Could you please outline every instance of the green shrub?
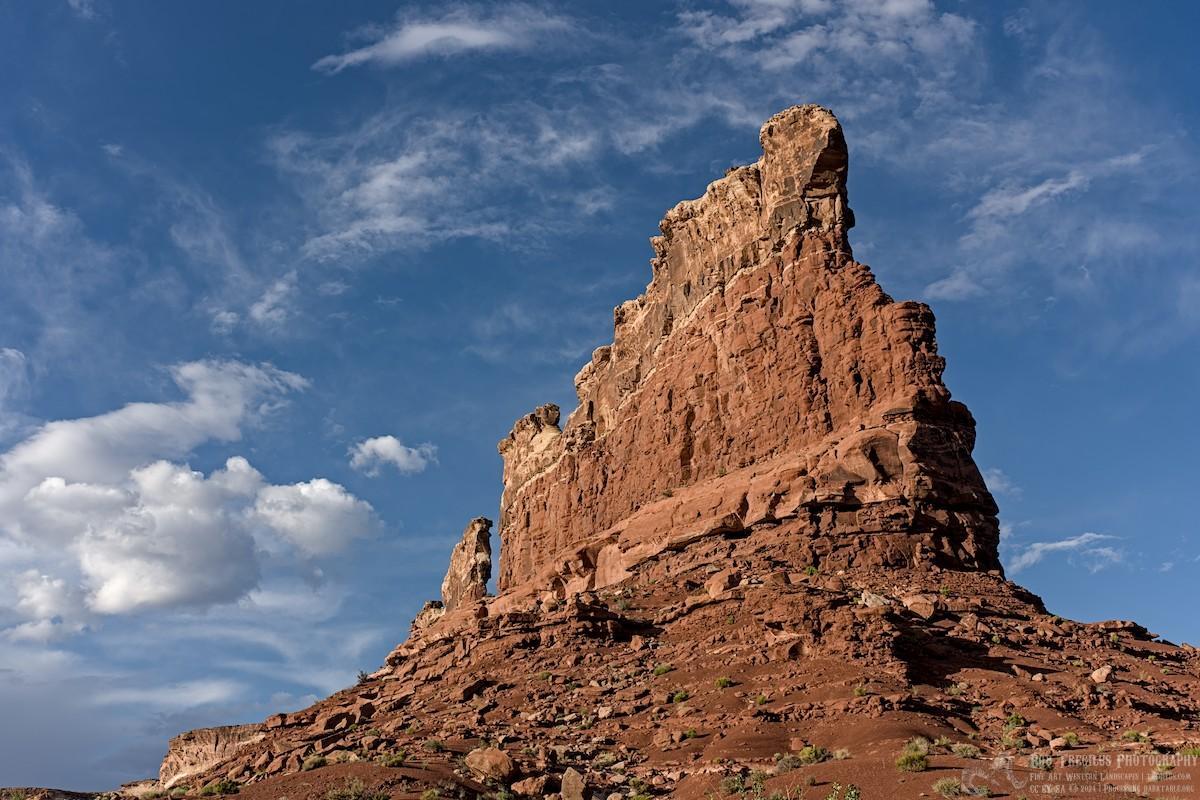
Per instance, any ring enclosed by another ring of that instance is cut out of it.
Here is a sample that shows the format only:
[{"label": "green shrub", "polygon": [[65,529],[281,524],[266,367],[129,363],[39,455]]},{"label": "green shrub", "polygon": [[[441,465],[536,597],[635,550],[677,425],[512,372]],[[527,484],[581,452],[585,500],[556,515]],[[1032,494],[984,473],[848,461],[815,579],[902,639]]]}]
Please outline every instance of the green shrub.
[{"label": "green shrub", "polygon": [[1067,731],[1061,735],[1068,745],[1073,747],[1078,745],[1080,741],[1078,735],[1072,731]]},{"label": "green shrub", "polygon": [[1005,723],[1005,730],[1011,730],[1024,727],[1028,724],[1024,717],[1017,713],[1012,713],[1007,719]]},{"label": "green shrub", "polygon": [[1200,746],[1192,745],[1182,747],[1176,750],[1176,754],[1186,756],[1200,756]]},{"label": "green shrub", "polygon": [[432,752],[441,752],[445,749],[444,745],[440,740],[430,739],[423,743],[424,748]]},{"label": "green shrub", "polygon": [[308,771],[317,769],[326,766],[328,762],[325,756],[321,755],[311,755],[304,760],[301,767],[302,771]]},{"label": "green shrub", "polygon": [[911,752],[905,752],[897,757],[895,764],[900,771],[909,772],[921,772],[928,769],[928,761],[927,756],[919,753]]},{"label": "green shrub", "polygon": [[963,795],[963,788],[961,783],[958,779],[952,778],[943,778],[936,781],[932,786],[933,791],[944,798],[954,798]]},{"label": "green shrub", "polygon": [[956,743],[951,745],[951,752],[955,755],[962,758],[971,759],[978,758],[981,753],[980,748],[972,744],[966,743]]},{"label": "green shrub", "polygon": [[860,684],[853,687],[853,693],[855,697],[863,697],[868,695],[869,691],[865,685]]},{"label": "green shrub", "polygon": [[437,800],[440,798],[440,794],[439,790],[435,789],[429,789],[422,793],[421,800]]},{"label": "green shrub", "polygon": [[722,676],[723,677],[718,677],[715,681],[716,688],[721,689],[727,688],[733,685],[733,682],[731,678]]},{"label": "green shrub", "polygon": [[800,750],[796,754],[802,764],[808,765],[822,762],[830,759],[830,754],[828,750],[822,747],[814,745],[807,745]]},{"label": "green shrub", "polygon": [[653,668],[653,675],[658,676],[664,675],[672,671],[673,669],[672,665],[668,664],[659,664]]},{"label": "green shrub", "polygon": [[680,689],[673,693],[670,697],[670,702],[674,704],[677,703],[681,703],[689,699],[688,691]]},{"label": "green shrub", "polygon": [[240,784],[236,781],[225,779],[215,781],[211,782],[203,787],[200,791],[200,796],[216,796],[232,794],[237,794],[240,789]]},{"label": "green shrub", "polygon": [[381,766],[391,768],[403,767],[407,760],[407,754],[403,749],[396,752],[380,756],[377,763]]},{"label": "green shrub", "polygon": [[834,760],[846,760],[852,757],[849,749],[845,748],[839,748],[833,752],[832,756]]},{"label": "green shrub", "polygon": [[916,737],[909,740],[895,762],[897,769],[906,772],[921,772],[928,769],[928,757],[930,742],[923,737]]},{"label": "green shrub", "polygon": [[1149,737],[1142,733],[1137,731],[1127,731],[1121,735],[1121,739],[1126,742],[1138,743],[1143,742],[1149,742]]},{"label": "green shrub", "polygon": [[386,791],[369,791],[360,779],[355,778],[347,781],[340,787],[329,790],[325,795],[325,800],[389,800],[390,796]]}]

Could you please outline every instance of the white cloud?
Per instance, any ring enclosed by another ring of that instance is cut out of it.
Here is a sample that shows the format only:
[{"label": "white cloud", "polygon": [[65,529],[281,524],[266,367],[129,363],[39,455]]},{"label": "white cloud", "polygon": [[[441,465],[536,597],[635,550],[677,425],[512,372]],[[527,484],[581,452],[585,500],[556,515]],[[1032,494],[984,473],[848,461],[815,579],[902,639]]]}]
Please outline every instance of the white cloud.
[{"label": "white cloud", "polygon": [[455,7],[435,18],[399,18],[392,29],[382,33],[372,44],[341,54],[325,56],[313,64],[313,69],[334,74],[350,67],[373,63],[378,65],[390,66],[428,56],[449,56],[475,51],[517,50],[530,48],[549,33],[567,31],[571,24],[564,18],[527,5],[511,4],[494,8],[462,6]]},{"label": "white cloud", "polygon": [[202,705],[228,702],[242,695],[246,688],[235,681],[215,679],[200,679],[162,686],[108,688],[93,696],[91,702],[100,706],[129,705],[148,706],[161,711],[193,708]]},{"label": "white cloud", "polygon": [[273,282],[266,288],[260,298],[249,307],[248,314],[251,320],[265,328],[280,329],[294,313],[294,305],[298,289],[296,272],[292,271]]},{"label": "white cloud", "polygon": [[67,0],[67,4],[76,15],[83,19],[91,20],[97,18],[96,0]]},{"label": "white cloud", "polygon": [[369,535],[375,527],[374,513],[370,505],[347,492],[341,485],[319,478],[306,482],[292,485],[266,487],[259,492],[254,509],[255,515],[283,538],[310,555],[327,555],[343,549],[351,540]]},{"label": "white cloud", "polygon": [[210,328],[214,334],[223,336],[228,335],[235,329],[240,319],[240,315],[236,312],[228,310],[216,310],[212,312]]},{"label": "white cloud", "polygon": [[291,485],[272,485],[242,457],[232,457],[208,475],[167,459],[184,457],[202,443],[238,441],[244,429],[283,403],[287,394],[306,387],[304,379],[270,366],[211,361],[180,364],[170,372],[187,399],[161,403],[134,403],[99,416],[48,423],[0,457],[0,606],[0,630],[8,640],[48,640],[84,630],[97,617],[160,609],[202,608],[234,602],[258,587],[264,564],[274,558],[281,564],[332,554],[376,527],[373,509],[339,485],[320,478]]},{"label": "white cloud", "polygon": [[351,467],[370,476],[377,476],[383,466],[390,464],[403,474],[412,474],[424,471],[430,462],[435,462],[437,450],[433,444],[426,443],[413,447],[405,446],[397,437],[390,435],[384,435],[363,440],[352,446],[349,451]]},{"label": "white cloud", "polygon": [[1093,572],[1120,561],[1123,555],[1118,549],[1100,543],[1115,540],[1115,536],[1088,532],[1070,538],[1049,542],[1036,542],[1019,549],[1008,561],[1008,568],[1011,573],[1015,574],[1042,561],[1047,555],[1059,553],[1076,554],[1083,559],[1087,568]]},{"label": "white cloud", "polygon": [[1006,495],[1018,499],[1023,493],[1023,489],[1018,485],[1002,470],[998,468],[987,468],[982,471],[985,482],[989,490],[994,494]]}]

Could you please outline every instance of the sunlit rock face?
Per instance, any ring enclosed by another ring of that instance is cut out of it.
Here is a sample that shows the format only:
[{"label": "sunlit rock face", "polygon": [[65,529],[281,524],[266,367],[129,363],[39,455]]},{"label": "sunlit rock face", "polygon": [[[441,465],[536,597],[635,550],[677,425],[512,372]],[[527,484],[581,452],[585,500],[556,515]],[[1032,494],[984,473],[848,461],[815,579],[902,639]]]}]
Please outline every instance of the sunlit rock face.
[{"label": "sunlit rock face", "polygon": [[[575,379],[580,404],[559,428],[559,409],[548,405],[521,419],[499,447],[504,459],[499,588],[503,592],[553,567],[567,553],[620,575],[621,555],[645,537],[666,537],[705,524],[746,528],[763,522],[799,522],[797,533],[837,562],[906,560],[915,549],[932,550],[945,564],[998,569],[996,508],[971,457],[975,423],[965,406],[952,400],[941,379],[945,361],[937,354],[932,311],[921,303],[892,301],[878,285],[868,267],[854,261],[846,235],[854,220],[847,202],[847,147],[834,114],[812,105],[792,107],[769,119],[761,129],[762,158],[712,183],[702,197],[681,203],[667,213],[654,240],[653,278],[643,295],[616,308],[613,344],[600,347]],[[660,510],[652,525],[639,525],[639,513],[666,500],[673,509],[665,528]]]}]

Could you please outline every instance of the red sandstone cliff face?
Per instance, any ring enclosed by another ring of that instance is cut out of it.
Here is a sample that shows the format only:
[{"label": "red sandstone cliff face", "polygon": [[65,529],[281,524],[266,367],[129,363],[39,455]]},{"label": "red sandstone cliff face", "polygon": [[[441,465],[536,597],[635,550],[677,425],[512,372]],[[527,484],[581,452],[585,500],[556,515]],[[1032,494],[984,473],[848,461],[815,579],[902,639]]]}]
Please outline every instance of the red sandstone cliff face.
[{"label": "red sandstone cliff face", "polygon": [[[846,199],[847,148],[833,113],[816,106],[798,106],[775,115],[761,128],[762,158],[712,183],[700,199],[679,203],[660,223],[662,235],[654,238],[653,278],[643,295],[616,308],[614,343],[597,349],[575,380],[580,402],[560,431],[558,408],[549,405],[522,419],[499,447],[504,460],[499,587],[502,592],[526,582],[564,557],[621,562],[634,541],[616,526],[646,506],[701,486],[722,500],[700,505],[736,528],[763,522],[800,521],[801,536],[883,535],[890,549],[932,548],[947,563],[986,569],[998,569],[996,508],[971,458],[975,423],[966,408],[953,400],[941,380],[944,362],[937,354],[932,311],[921,303],[891,301],[866,266],[854,261],[846,235],[854,220]],[[876,552],[880,541],[863,541],[862,550]],[[575,571],[585,573],[598,564],[585,562]]]}]

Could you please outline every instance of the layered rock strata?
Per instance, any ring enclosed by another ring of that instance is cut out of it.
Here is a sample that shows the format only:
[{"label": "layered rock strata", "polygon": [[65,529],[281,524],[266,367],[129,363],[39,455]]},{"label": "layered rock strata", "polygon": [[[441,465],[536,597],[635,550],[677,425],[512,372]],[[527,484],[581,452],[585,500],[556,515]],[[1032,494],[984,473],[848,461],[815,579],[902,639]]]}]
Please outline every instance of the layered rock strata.
[{"label": "layered rock strata", "polygon": [[[834,114],[817,106],[797,106],[775,115],[761,129],[762,158],[710,184],[704,195],[668,211],[654,240],[653,278],[643,295],[616,308],[614,341],[598,349],[575,378],[579,404],[560,428],[558,408],[546,405],[518,421],[499,449],[504,461],[499,588],[502,593],[536,577],[574,550],[593,563],[620,564],[645,537],[627,535],[625,522],[649,505],[702,485],[717,504],[678,503],[682,523],[747,530],[758,524],[796,521],[802,537],[883,537],[859,542],[860,551],[934,549],[946,565],[999,569],[997,509],[971,457],[975,423],[965,406],[952,400],[941,378],[945,363],[937,352],[932,311],[920,302],[895,302],[883,292],[867,266],[854,261],[846,235],[854,220],[846,200],[847,147]],[[657,527],[645,536],[670,536],[671,528]]]}]

